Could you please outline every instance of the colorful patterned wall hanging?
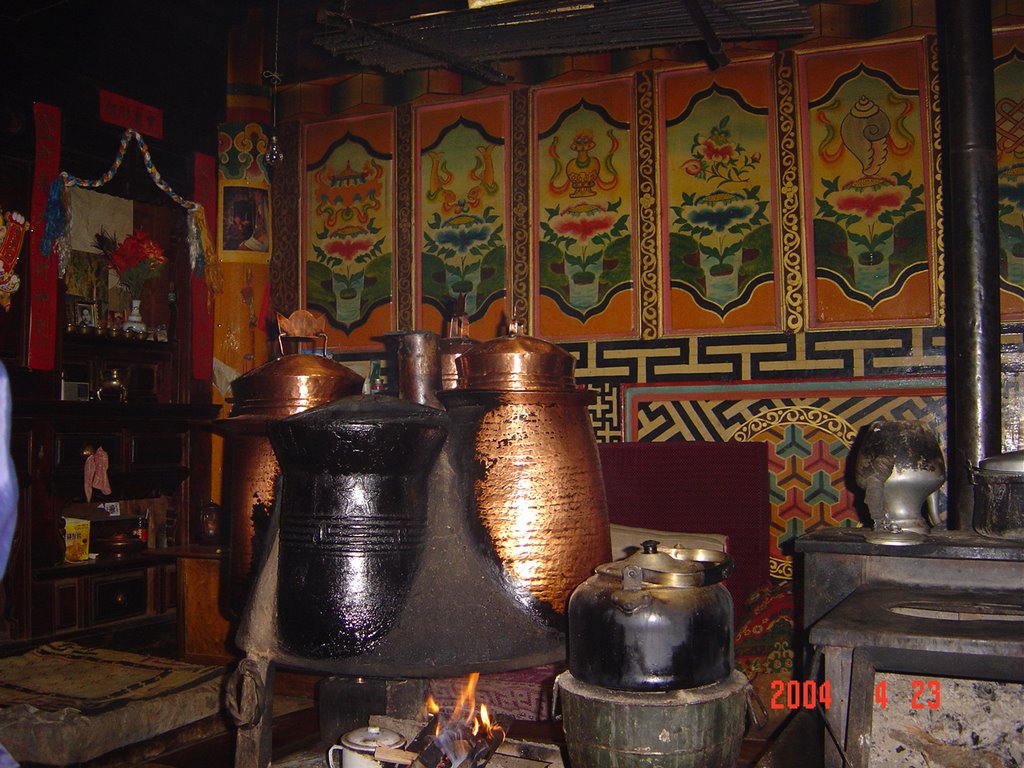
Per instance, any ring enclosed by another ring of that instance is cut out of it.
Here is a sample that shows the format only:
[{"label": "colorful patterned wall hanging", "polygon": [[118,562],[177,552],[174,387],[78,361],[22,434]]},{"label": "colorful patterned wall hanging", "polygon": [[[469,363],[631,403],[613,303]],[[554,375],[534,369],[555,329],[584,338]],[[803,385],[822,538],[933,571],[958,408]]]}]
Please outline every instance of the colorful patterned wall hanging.
[{"label": "colorful patterned wall hanging", "polygon": [[508,318],[507,293],[510,183],[509,172],[510,98],[503,96],[423,106],[414,109],[416,201],[415,233],[419,268],[416,327],[441,333],[456,304],[463,303],[470,319],[472,336],[487,337]]},{"label": "colorful patterned wall hanging", "polygon": [[394,255],[394,117],[391,111],[306,125],[303,143],[304,159],[302,243],[306,306],[324,313],[331,327],[329,344],[349,348],[380,346],[371,338],[392,330],[392,311]]},{"label": "colorful patterned wall hanging", "polygon": [[935,322],[936,316],[932,157],[935,144],[930,124],[930,72],[925,41],[915,41],[797,54],[802,113],[805,200],[814,205],[805,217],[810,299],[810,326],[823,327]]},{"label": "colorful patterned wall hanging", "polygon": [[775,191],[778,171],[774,158],[773,78],[770,58],[754,62],[736,62],[710,76],[705,68],[665,72],[659,78],[662,124],[662,246],[666,308],[664,319],[666,334],[738,330],[775,330],[780,324]]},{"label": "colorful patterned wall hanging", "polygon": [[995,98],[996,158],[998,170],[1001,307],[1003,321],[1024,319],[1024,90],[1021,85],[1024,81],[1024,37],[1019,30],[1008,34],[994,35],[993,44],[995,56],[994,76]]},{"label": "colorful patterned wall hanging", "polygon": [[631,77],[537,89],[534,93],[535,156],[534,179],[536,234],[535,270],[537,277],[534,313],[536,334],[551,339],[621,337],[637,335],[635,284],[636,262],[633,226],[635,200],[632,156],[633,82]]},{"label": "colorful patterned wall hanging", "polygon": [[[192,379],[210,381],[212,377],[214,324],[214,306],[209,286],[194,271],[190,278],[191,306],[190,329],[191,329]],[[193,197],[205,210],[216,211],[217,193],[216,161],[212,155],[196,152],[193,158]]]},{"label": "colorful patterned wall hanging", "polygon": [[21,281],[15,270],[23,246],[25,235],[30,230],[30,224],[21,213],[14,211],[5,212],[0,208],[0,306],[6,311],[10,309],[12,295],[18,291]]},{"label": "colorful patterned wall hanging", "polygon": [[218,170],[221,180],[261,186],[269,183],[270,173],[265,161],[266,153],[269,146],[269,138],[263,125],[256,122],[234,122],[220,125],[218,132]]},{"label": "colorful patterned wall hanging", "polygon": [[864,516],[860,489],[846,486],[851,449],[860,431],[875,420],[924,420],[943,441],[945,430],[945,377],[904,377],[873,379],[630,385],[623,386],[623,408],[626,419],[625,440],[644,440],[661,425],[673,424],[671,435],[662,431],[658,439],[762,441],[769,444],[769,477],[772,514],[770,529],[770,571],[773,578],[792,579],[792,541],[820,526],[859,526]]},{"label": "colorful patterned wall hanging", "polygon": [[212,244],[204,206],[195,201],[185,199],[169,186],[156,167],[144,138],[134,128],[127,128],[122,135],[116,155],[109,169],[98,179],[87,180],[62,172],[51,184],[47,204],[45,232],[41,248],[44,255],[56,254],[58,275],[63,276],[70,256],[70,236],[73,212],[69,204],[67,190],[74,188],[100,189],[110,182],[121,168],[130,145],[134,143],[142,154],[143,164],[153,184],[171,200],[186,211],[188,223],[187,230],[191,266],[194,272],[204,276],[212,291],[219,292],[221,281],[218,255]]}]

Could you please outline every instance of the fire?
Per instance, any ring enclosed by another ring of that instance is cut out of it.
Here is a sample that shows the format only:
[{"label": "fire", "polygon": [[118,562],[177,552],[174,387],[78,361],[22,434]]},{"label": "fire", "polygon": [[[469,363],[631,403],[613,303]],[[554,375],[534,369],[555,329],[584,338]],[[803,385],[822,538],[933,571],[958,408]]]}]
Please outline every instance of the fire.
[{"label": "fire", "polygon": [[428,695],[425,706],[434,723],[432,742],[444,755],[444,764],[449,768],[471,768],[484,764],[496,748],[505,739],[505,730],[502,725],[492,720],[485,703],[477,707],[475,694],[479,673],[472,673],[460,691],[451,713],[446,717],[441,714],[440,709],[433,697]]}]

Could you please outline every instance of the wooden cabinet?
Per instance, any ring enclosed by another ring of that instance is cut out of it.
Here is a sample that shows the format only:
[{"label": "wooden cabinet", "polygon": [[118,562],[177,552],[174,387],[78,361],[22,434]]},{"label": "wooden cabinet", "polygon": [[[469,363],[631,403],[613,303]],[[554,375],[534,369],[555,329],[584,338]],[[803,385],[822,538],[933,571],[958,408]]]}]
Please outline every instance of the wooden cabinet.
[{"label": "wooden cabinet", "polygon": [[177,557],[178,593],[180,600],[178,610],[178,654],[180,658],[198,663],[219,664],[234,661],[239,655],[232,642],[235,628],[225,614],[220,593],[221,574],[226,564],[226,559],[220,547],[194,545],[168,550]]},{"label": "wooden cabinet", "polygon": [[208,464],[208,424],[220,409],[210,404],[124,403],[16,400],[12,420],[12,450],[22,492],[19,502],[18,534],[4,588],[3,635],[0,640],[13,643],[79,634],[169,617],[177,604],[177,566],[174,556],[154,547],[116,561],[99,558],[82,563],[64,563],[60,534],[62,516],[74,505],[85,503],[84,468],[87,455],[99,446],[108,453],[111,494],[93,496],[93,501],[129,500],[138,505],[142,500],[160,498],[166,505],[170,545],[192,540],[192,520],[199,520],[196,510],[208,499],[205,472],[199,472],[193,485],[190,469],[196,460],[204,469]]}]

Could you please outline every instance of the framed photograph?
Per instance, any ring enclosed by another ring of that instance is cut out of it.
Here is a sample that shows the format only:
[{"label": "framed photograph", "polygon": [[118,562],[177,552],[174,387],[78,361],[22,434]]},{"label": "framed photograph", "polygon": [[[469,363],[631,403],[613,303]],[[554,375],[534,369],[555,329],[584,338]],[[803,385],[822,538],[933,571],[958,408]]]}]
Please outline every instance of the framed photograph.
[{"label": "framed photograph", "polygon": [[218,232],[219,248],[222,258],[228,261],[255,263],[268,261],[270,250],[270,197],[268,188],[241,184],[223,184],[220,191],[220,208],[222,213]]},{"label": "framed photograph", "polygon": [[80,326],[93,328],[97,327],[97,305],[93,302],[88,302],[80,301],[75,303],[75,312],[74,316],[76,325]]},{"label": "framed photograph", "polygon": [[111,328],[121,328],[125,321],[125,314],[124,310],[118,310],[110,309],[107,314],[107,325]]}]

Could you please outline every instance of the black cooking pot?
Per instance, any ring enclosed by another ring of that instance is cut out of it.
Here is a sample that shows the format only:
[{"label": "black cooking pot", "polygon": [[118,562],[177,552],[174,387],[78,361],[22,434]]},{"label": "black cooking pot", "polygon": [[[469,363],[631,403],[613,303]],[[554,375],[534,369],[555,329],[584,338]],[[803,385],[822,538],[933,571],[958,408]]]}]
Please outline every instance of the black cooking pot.
[{"label": "black cooking pot", "polygon": [[978,468],[971,468],[970,476],[974,489],[973,525],[976,531],[985,536],[1024,541],[1024,449],[989,457],[982,460]]},{"label": "black cooking pot", "polygon": [[642,551],[624,559],[599,566],[594,574],[572,592],[568,609],[568,658],[571,675],[582,681],[607,688],[634,691],[664,691],[697,687],[721,681],[730,675],[734,666],[732,597],[721,581],[734,570],[734,560],[725,552],[703,549],[674,549],[659,553],[656,541],[644,541]]},{"label": "black cooking pot", "polygon": [[305,658],[346,658],[366,652],[382,641],[400,614],[418,568],[427,526],[426,489],[428,476],[447,434],[445,413],[436,409],[382,395],[345,397],[268,424],[269,437],[281,469],[277,624],[282,647]]}]

